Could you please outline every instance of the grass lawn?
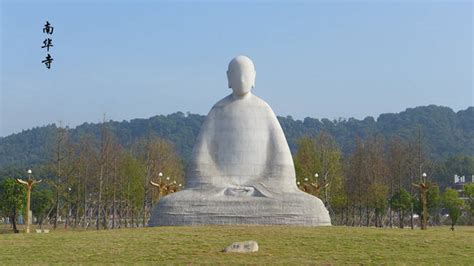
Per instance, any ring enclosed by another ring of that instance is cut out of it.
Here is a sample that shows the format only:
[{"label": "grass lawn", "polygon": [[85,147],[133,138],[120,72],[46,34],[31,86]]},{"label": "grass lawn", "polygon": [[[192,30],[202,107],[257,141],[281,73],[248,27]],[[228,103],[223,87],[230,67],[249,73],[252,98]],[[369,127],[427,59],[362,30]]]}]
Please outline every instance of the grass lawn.
[{"label": "grass lawn", "polygon": [[[106,230],[96,231],[53,231],[48,234],[0,234],[0,264],[44,264],[59,263],[63,264],[118,263],[202,263],[225,264],[229,263],[328,264],[379,264],[383,263],[398,264],[431,264],[474,265],[474,227],[458,227],[454,233],[447,227],[430,228],[426,231],[405,229],[354,228],[350,227],[318,227],[314,228],[273,226],[207,226],[205,227],[164,227]],[[257,240],[260,249],[257,253],[241,254],[224,253],[220,251],[234,241]]]}]

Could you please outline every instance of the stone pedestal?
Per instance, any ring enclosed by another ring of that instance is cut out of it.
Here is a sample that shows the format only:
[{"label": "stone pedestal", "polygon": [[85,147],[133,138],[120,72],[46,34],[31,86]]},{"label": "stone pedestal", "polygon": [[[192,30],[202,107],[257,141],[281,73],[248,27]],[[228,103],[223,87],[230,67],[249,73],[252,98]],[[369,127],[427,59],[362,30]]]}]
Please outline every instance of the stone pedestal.
[{"label": "stone pedestal", "polygon": [[285,193],[268,197],[261,195],[229,195],[226,190],[218,191],[202,191],[190,189],[171,194],[161,200],[155,208],[149,226],[204,225],[288,225],[313,226],[331,226],[329,214],[321,200],[304,192],[297,191],[293,193]]}]

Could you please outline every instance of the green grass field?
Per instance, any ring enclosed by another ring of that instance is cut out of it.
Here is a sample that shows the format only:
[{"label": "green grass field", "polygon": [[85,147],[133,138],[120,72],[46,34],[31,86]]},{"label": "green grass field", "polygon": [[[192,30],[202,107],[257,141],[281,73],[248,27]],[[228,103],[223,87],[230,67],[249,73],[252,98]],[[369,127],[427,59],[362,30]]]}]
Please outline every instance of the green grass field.
[{"label": "green grass field", "polygon": [[[323,227],[315,228],[272,226],[212,226],[207,227],[168,227],[87,231],[53,231],[48,234],[0,234],[0,264],[45,264],[58,263],[65,264],[124,263],[180,263],[185,264],[202,263],[225,264],[231,263],[326,264],[379,264],[383,263],[396,264],[433,264],[474,265],[474,227],[459,227],[453,232],[447,227],[430,228],[426,231],[405,229],[354,228],[350,227]],[[259,243],[260,250],[256,253],[240,254],[224,253],[220,251],[234,241],[255,240]]]}]

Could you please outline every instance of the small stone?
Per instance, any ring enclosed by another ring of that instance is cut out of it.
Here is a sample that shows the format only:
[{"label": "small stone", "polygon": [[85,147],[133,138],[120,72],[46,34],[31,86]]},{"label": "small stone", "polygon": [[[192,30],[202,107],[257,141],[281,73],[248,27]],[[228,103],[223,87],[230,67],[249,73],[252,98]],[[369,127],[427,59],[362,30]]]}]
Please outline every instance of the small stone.
[{"label": "small stone", "polygon": [[235,252],[240,253],[257,252],[258,250],[258,243],[255,241],[245,241],[241,242],[235,242],[233,243],[229,246],[224,249],[224,252]]}]

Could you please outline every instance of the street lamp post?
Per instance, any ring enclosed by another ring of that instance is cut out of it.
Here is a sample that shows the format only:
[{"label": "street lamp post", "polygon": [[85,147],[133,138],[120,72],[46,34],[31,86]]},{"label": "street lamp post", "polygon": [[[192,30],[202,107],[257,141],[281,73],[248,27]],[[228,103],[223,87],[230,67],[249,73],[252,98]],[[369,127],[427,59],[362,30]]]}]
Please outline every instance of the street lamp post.
[{"label": "street lamp post", "polygon": [[18,183],[25,185],[27,189],[27,195],[26,218],[26,222],[27,226],[26,229],[26,233],[30,233],[30,219],[32,219],[30,216],[30,197],[32,188],[34,184],[39,183],[43,180],[38,180],[38,181],[31,179],[32,171],[30,168],[27,172],[28,174],[28,179],[29,180],[25,181],[21,179],[16,179]]},{"label": "street lamp post", "polygon": [[168,176],[164,179],[167,181],[163,181],[161,178],[163,175],[160,171],[159,176],[160,177],[157,183],[151,180],[149,181],[150,185],[157,188],[158,190],[158,202],[161,197],[161,196],[165,196],[168,194],[178,191],[182,186],[182,184],[178,184],[176,180],[170,180],[172,179]]},{"label": "street lamp post", "polygon": [[418,184],[414,184],[412,185],[420,189],[420,197],[422,208],[421,230],[426,230],[427,228],[428,211],[427,204],[427,193],[430,188],[430,186],[426,180],[427,174],[423,172],[421,178],[420,183]]},{"label": "street lamp post", "polygon": [[[159,185],[157,184],[161,183],[161,178],[163,177],[163,173],[161,172],[159,172],[158,176],[160,181],[158,183],[154,183],[151,179],[150,182],[150,184],[154,186],[159,188]],[[156,190],[152,189],[151,207],[152,211],[154,207],[154,203],[153,199],[155,198],[155,191]],[[161,195],[160,194],[160,190],[158,191],[159,195],[158,193],[158,199],[159,199]]]},{"label": "street lamp post", "polygon": [[328,183],[326,182],[318,182],[318,180],[319,174],[317,173],[314,174],[315,179],[315,183],[311,183],[311,185],[316,189],[315,193],[316,191],[317,196],[320,196],[321,189],[325,189],[328,185]]}]

